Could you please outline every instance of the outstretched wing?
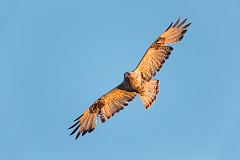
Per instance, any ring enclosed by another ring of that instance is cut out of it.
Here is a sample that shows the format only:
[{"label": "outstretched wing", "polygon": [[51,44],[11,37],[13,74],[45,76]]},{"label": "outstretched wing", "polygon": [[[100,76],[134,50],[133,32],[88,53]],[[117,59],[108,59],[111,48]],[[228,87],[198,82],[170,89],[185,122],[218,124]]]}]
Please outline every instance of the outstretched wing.
[{"label": "outstretched wing", "polygon": [[124,109],[124,107],[128,105],[128,102],[132,101],[135,97],[137,94],[136,92],[130,91],[127,87],[125,82],[124,82],[118,86],[114,89],[102,97],[105,103],[104,108],[103,106],[100,110],[100,117],[102,122],[104,123],[107,120],[105,119],[110,119],[114,114],[119,112],[120,110]]},{"label": "outstretched wing", "polygon": [[101,119],[103,123],[107,120],[105,119],[110,119],[113,115],[123,109],[123,107],[129,104],[127,103],[134,99],[137,94],[136,92],[133,92],[128,89],[125,82],[124,82],[106,94],[101,97],[87,110],[79,117],[75,120],[73,121],[76,121],[74,125],[68,128],[70,129],[74,128],[74,129],[70,135],[73,135],[77,130],[76,140],[82,133],[82,136],[93,131],[96,128],[97,124],[97,118],[99,114]]},{"label": "outstretched wing", "polygon": [[178,42],[182,40],[183,37],[187,30],[187,28],[191,23],[184,25],[187,19],[186,19],[180,23],[180,18],[174,23],[176,24],[171,23],[164,33],[159,36],[148,49],[138,65],[135,70],[136,71],[141,73],[143,78],[148,81],[150,81],[151,80],[154,75],[155,77],[156,71],[160,70],[163,64],[170,54],[173,49],[169,44],[173,44]]}]

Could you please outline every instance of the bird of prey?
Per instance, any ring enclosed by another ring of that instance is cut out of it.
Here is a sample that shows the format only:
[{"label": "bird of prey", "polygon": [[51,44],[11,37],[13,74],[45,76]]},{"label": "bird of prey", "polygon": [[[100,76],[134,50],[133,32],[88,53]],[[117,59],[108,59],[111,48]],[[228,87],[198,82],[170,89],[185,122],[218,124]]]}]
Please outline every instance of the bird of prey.
[{"label": "bird of prey", "polygon": [[173,24],[172,22],[170,25],[152,44],[147,50],[144,55],[140,62],[137,66],[134,71],[124,73],[124,77],[123,82],[113,89],[98,99],[80,116],[74,120],[75,124],[68,128],[73,130],[70,135],[72,135],[77,131],[76,140],[80,135],[84,135],[91,132],[96,128],[98,116],[99,116],[103,124],[107,119],[109,119],[125,107],[131,101],[132,101],[138,94],[147,110],[153,105],[156,100],[156,97],[159,92],[160,87],[160,81],[152,79],[155,75],[162,67],[166,59],[168,59],[173,49],[170,45],[181,41],[183,37],[191,23],[185,25],[186,19],[180,22],[180,18]]}]

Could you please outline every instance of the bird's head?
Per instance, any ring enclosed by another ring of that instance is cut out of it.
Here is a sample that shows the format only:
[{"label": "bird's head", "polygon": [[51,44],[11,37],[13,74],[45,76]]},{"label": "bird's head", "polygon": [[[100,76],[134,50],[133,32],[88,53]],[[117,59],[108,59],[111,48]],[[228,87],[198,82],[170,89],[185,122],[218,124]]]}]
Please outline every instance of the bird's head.
[{"label": "bird's head", "polygon": [[124,79],[129,79],[130,75],[131,77],[131,72],[125,72],[124,75]]}]

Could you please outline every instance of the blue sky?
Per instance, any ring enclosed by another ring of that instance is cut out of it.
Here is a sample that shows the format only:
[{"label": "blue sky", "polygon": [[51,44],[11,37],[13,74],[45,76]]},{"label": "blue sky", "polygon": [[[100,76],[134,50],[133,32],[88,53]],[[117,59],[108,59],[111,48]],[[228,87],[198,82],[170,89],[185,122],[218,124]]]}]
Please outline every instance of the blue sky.
[{"label": "blue sky", "polygon": [[[222,1],[218,0],[214,1],[205,0],[199,1],[184,0],[180,1],[86,1],[72,0],[68,1],[58,0],[0,0],[0,119],[0,160],[29,160],[56,159],[60,160],[71,159],[113,159],[117,160],[124,159],[203,160],[240,160],[240,101],[239,92],[240,88],[239,59],[240,14],[239,9],[240,3],[236,0]],[[178,17],[187,18],[193,23],[182,42],[174,46],[174,51],[156,78],[161,80],[161,89],[158,100],[150,110],[145,109],[139,98],[135,99],[129,106],[104,124],[100,123],[95,131],[74,142],[74,137],[70,137],[67,128],[71,125],[73,120],[89,107],[97,98],[117,85],[122,81],[124,72],[133,70],[149,46],[162,31],[169,25],[171,21],[175,21]]]}]

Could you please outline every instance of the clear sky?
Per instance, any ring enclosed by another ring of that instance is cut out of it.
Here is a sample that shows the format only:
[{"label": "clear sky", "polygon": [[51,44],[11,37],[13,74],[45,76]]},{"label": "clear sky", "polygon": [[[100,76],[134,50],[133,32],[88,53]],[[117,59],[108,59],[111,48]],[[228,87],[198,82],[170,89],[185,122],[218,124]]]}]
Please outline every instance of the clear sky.
[{"label": "clear sky", "polygon": [[[119,1],[43,0],[0,0],[0,119],[0,160],[39,160],[48,159],[68,160],[85,159],[112,160],[133,159],[144,160],[148,159],[169,160],[240,160],[240,154],[240,73],[239,69],[240,49],[239,39],[240,33],[240,4],[238,0],[212,1],[208,0],[194,1],[190,0],[154,1],[133,1],[123,0]],[[182,42],[174,46],[174,51],[156,78],[161,80],[161,89],[158,100],[150,110],[146,110],[138,97],[125,109],[104,124],[98,123],[96,131],[79,138],[77,142],[69,134],[68,127],[74,123],[71,122],[90,106],[97,98],[117,85],[122,81],[124,72],[133,70],[149,46],[155,39],[171,22],[175,21],[178,17],[187,18],[193,23]]]}]

